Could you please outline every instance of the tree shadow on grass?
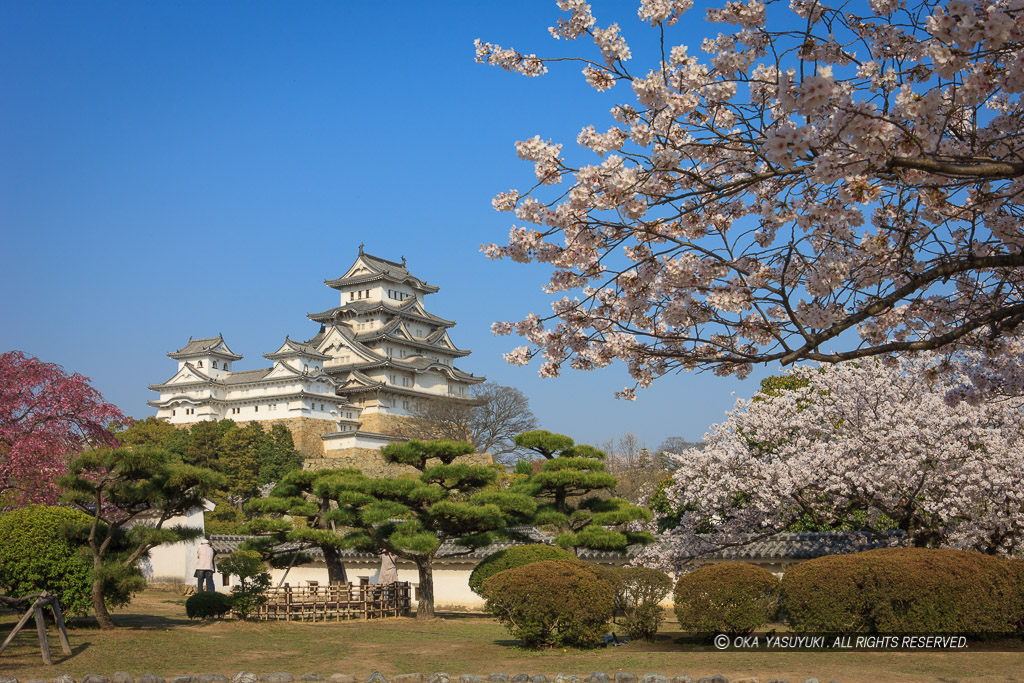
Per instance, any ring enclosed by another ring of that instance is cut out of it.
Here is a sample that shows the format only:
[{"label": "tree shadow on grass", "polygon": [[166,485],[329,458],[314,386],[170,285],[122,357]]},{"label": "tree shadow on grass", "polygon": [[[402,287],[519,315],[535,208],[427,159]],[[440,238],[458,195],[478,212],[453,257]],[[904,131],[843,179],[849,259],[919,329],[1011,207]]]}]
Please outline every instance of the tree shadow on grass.
[{"label": "tree shadow on grass", "polygon": [[435,617],[440,619],[456,621],[485,620],[493,620],[492,616],[488,614],[480,612],[446,611],[440,612],[435,610]]},{"label": "tree shadow on grass", "polygon": [[[159,630],[165,630],[184,626],[202,624],[202,621],[191,620],[184,616],[179,618],[166,616],[136,613],[113,613],[112,618],[116,627],[125,629],[146,631]],[[99,627],[94,617],[76,617],[68,621],[69,628],[80,632],[100,631]]]}]

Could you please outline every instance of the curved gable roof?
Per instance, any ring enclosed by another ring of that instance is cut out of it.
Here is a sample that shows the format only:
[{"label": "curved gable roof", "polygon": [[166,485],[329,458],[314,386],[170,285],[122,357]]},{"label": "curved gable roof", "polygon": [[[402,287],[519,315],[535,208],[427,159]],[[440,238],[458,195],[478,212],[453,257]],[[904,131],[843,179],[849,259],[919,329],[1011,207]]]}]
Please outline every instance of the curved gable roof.
[{"label": "curved gable roof", "polygon": [[342,289],[349,286],[383,279],[389,281],[400,284],[406,284],[413,288],[426,293],[433,293],[439,291],[439,287],[427,283],[412,275],[407,269],[404,256],[400,263],[365,253],[360,245],[359,255],[351,267],[339,278],[325,280],[325,284],[336,289]]}]

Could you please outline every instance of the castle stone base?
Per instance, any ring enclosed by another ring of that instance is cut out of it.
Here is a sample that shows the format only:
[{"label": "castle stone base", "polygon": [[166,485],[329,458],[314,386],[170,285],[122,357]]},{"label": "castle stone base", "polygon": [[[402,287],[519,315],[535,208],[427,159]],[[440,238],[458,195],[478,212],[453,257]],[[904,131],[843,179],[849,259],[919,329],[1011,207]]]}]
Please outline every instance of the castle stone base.
[{"label": "castle stone base", "polygon": [[[295,418],[272,419],[256,421],[268,432],[275,424],[283,424],[292,435],[295,449],[303,456],[304,460],[312,458],[321,458],[325,457],[324,443],[320,435],[336,431],[337,427],[336,423],[330,420],[325,420],[299,417]],[[239,427],[243,427],[249,422],[238,422]]]},{"label": "castle stone base", "polygon": [[[311,470],[330,469],[357,469],[370,477],[391,477],[403,475],[419,476],[420,472],[413,467],[385,462],[379,450],[356,448],[351,448],[339,451],[331,451],[330,457],[314,458],[306,458],[303,463],[303,469]],[[488,465],[493,464],[493,457],[489,454],[474,453],[458,459],[458,462],[477,465]]]}]

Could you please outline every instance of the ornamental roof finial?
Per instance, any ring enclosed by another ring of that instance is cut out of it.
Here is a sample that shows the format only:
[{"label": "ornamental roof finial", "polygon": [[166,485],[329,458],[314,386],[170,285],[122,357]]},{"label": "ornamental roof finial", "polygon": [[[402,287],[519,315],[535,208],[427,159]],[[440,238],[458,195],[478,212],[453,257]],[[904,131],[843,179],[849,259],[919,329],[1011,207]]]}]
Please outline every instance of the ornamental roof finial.
[{"label": "ornamental roof finial", "polygon": [[359,254],[362,255],[363,255],[364,251],[364,243],[360,243],[359,248]]},{"label": "ornamental roof finial", "polygon": [[403,255],[401,258],[403,267],[406,266],[406,257]]}]

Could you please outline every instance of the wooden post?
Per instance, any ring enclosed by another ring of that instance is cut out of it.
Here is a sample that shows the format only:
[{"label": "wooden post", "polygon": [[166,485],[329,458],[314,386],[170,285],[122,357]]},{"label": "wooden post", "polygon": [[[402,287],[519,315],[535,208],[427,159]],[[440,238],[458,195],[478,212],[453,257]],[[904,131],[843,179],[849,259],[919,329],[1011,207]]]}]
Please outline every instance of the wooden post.
[{"label": "wooden post", "polygon": [[42,610],[43,599],[39,599],[33,604],[33,609],[40,646],[44,663],[48,665],[52,665],[52,659],[49,647],[46,629],[45,617]]},{"label": "wooden post", "polygon": [[292,594],[290,585],[287,582],[284,587],[285,589],[285,603],[286,621],[291,621],[292,598]]},{"label": "wooden post", "polygon": [[62,615],[62,611],[59,604],[59,600],[57,596],[52,596],[50,604],[53,611],[58,630],[58,634],[63,653],[71,656],[72,651],[68,637],[64,620]]}]

